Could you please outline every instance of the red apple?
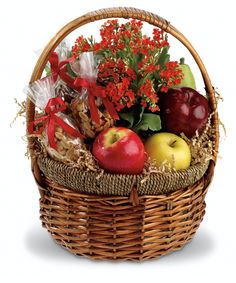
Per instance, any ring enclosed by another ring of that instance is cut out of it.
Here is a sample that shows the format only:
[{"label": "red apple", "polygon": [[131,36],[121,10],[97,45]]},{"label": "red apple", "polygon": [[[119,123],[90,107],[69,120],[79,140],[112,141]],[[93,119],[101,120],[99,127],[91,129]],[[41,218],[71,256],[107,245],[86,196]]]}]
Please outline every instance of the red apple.
[{"label": "red apple", "polygon": [[183,132],[187,137],[191,138],[195,133],[197,129],[200,133],[204,126],[206,125],[209,113],[208,100],[194,89],[186,87],[171,89],[165,94],[163,94],[160,100],[161,120],[163,129],[167,131],[178,135]]},{"label": "red apple", "polygon": [[93,144],[92,152],[94,156],[97,160],[99,164],[99,166],[111,173],[130,174],[138,174],[142,172],[144,165],[145,157],[145,153],[144,146],[140,138],[136,133],[129,129],[121,127],[114,127],[103,130],[96,138]]}]

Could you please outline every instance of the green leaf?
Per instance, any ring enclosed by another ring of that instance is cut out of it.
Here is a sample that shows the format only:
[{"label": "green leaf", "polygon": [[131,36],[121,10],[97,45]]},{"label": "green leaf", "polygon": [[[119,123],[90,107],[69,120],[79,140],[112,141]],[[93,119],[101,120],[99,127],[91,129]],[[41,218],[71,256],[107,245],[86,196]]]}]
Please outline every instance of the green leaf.
[{"label": "green leaf", "polygon": [[91,47],[92,46],[93,47],[94,46],[94,42],[95,42],[93,37],[92,34],[89,38],[88,36],[88,39],[87,39]]},{"label": "green leaf", "polygon": [[139,80],[138,84],[138,88],[140,88],[144,83],[147,79],[152,79],[153,74],[147,74],[146,76]]},{"label": "green leaf", "polygon": [[77,76],[73,71],[70,65],[71,64],[67,64],[67,71],[70,76],[74,78],[75,77]]},{"label": "green leaf", "polygon": [[136,125],[133,129],[135,132],[151,130],[152,131],[157,131],[161,129],[161,120],[159,115],[151,113],[143,113],[141,121]]},{"label": "green leaf", "polygon": [[125,52],[122,50],[118,50],[117,52],[117,56],[120,58],[124,59],[126,56]]},{"label": "green leaf", "polygon": [[140,105],[136,105],[129,109],[126,109],[126,112],[123,112],[119,113],[119,114],[121,118],[122,119],[129,123],[128,127],[131,128],[135,127],[142,119],[143,114],[144,110],[144,107],[141,107]]},{"label": "green leaf", "polygon": [[166,46],[164,48],[163,46],[162,52],[161,52],[157,61],[157,65],[159,65],[163,68],[165,64],[169,61],[170,57],[170,55],[168,53],[169,48],[170,47]]},{"label": "green leaf", "polygon": [[136,113],[137,115],[136,124],[140,123],[140,122],[142,119],[144,111],[144,107],[142,107],[139,109],[138,110]]},{"label": "green leaf", "polygon": [[134,116],[132,111],[130,112],[119,113],[119,115],[121,118],[129,123],[129,128],[132,128],[134,123]]},{"label": "green leaf", "polygon": [[46,76],[50,76],[51,74],[51,70],[50,65],[48,62],[45,67]]},{"label": "green leaf", "polygon": [[132,80],[130,84],[131,89],[135,92],[133,93],[137,93],[138,91],[138,84],[136,80]]}]

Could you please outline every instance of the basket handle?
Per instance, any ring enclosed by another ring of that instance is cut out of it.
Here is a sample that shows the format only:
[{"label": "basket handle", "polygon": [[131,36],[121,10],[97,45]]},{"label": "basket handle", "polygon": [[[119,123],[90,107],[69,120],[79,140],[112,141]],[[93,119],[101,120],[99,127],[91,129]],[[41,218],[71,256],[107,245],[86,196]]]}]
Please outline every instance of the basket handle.
[{"label": "basket handle", "polygon": [[[102,9],[92,12],[86,14],[70,22],[61,29],[49,42],[43,51],[37,62],[32,74],[30,82],[40,79],[46,64],[52,52],[63,39],[74,30],[88,23],[107,18],[131,18],[143,21],[162,29],[176,38],[188,49],[198,66],[202,75],[209,101],[210,110],[214,112],[212,119],[212,125],[215,130],[214,144],[215,143],[214,163],[215,163],[217,156],[219,140],[219,130],[218,128],[219,124],[218,119],[216,98],[215,97],[215,92],[206,69],[201,59],[195,49],[182,33],[181,33],[166,20],[157,15],[140,9],[124,7],[117,7],[113,8]],[[35,112],[35,105],[28,99],[26,111],[27,124],[34,120]],[[28,139],[28,145],[31,156],[32,156],[34,147],[34,140],[31,138]],[[40,180],[40,176],[36,173],[37,176]],[[209,165],[214,167],[213,164]],[[34,161],[33,164],[37,164]]]}]

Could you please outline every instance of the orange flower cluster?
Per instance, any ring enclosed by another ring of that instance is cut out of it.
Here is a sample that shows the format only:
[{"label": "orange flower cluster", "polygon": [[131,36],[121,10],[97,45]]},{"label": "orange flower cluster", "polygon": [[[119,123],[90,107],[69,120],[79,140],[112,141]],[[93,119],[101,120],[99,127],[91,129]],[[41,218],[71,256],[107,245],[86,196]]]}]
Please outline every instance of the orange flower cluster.
[{"label": "orange flower cluster", "polygon": [[103,86],[106,90],[106,94],[113,103],[118,112],[125,108],[130,108],[134,105],[138,104],[154,113],[159,110],[158,103],[158,91],[166,92],[168,88],[180,82],[182,78],[182,73],[177,62],[169,61],[169,57],[168,52],[169,44],[166,36],[162,30],[157,28],[153,29],[152,38],[142,34],[143,23],[140,21],[132,20],[123,24],[119,24],[118,20],[108,20],[102,26],[100,31],[101,41],[96,43],[92,38],[88,39],[80,36],[76,41],[72,51],[74,57],[77,59],[82,52],[93,51],[99,60],[99,69],[97,83]]}]

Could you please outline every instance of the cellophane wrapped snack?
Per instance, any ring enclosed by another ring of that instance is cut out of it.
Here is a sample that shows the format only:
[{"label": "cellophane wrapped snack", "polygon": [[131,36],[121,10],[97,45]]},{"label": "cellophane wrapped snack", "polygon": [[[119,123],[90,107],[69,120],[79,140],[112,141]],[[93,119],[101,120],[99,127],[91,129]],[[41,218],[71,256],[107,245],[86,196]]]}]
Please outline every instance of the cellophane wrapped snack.
[{"label": "cellophane wrapped snack", "polygon": [[[74,61],[74,58],[71,57],[71,48],[67,40],[63,40],[58,46],[55,51],[53,51],[45,68],[46,75],[52,77],[52,79],[54,83],[55,92],[56,96],[62,97],[67,107],[68,107],[72,99],[78,95],[77,91],[74,88],[74,81],[70,74],[68,72],[69,62]],[[67,113],[69,112],[68,110]]]},{"label": "cellophane wrapped snack", "polygon": [[82,136],[76,126],[73,120],[67,115],[62,112],[66,110],[65,103],[61,97],[57,97],[55,91],[55,86],[51,77],[47,77],[40,80],[33,82],[30,86],[26,88],[27,94],[30,99],[39,110],[35,121],[31,122],[27,133],[38,136],[40,140],[50,156],[58,160],[67,160],[77,162],[81,148],[83,148]]},{"label": "cellophane wrapped snack", "polygon": [[[81,131],[85,136],[89,138],[93,138],[101,131],[114,125],[114,120],[103,105],[102,100],[99,93],[101,89],[96,85],[97,76],[98,72],[98,63],[93,53],[94,52],[83,52],[80,56],[79,60],[74,62],[70,64],[74,73],[78,76],[77,85],[81,86],[81,90],[78,94],[76,98],[73,99],[70,106],[74,119],[76,120]],[[93,114],[92,112],[93,108],[97,108],[95,110],[97,113],[99,122],[93,118]],[[93,107],[89,104],[91,100],[91,96],[93,96],[93,103],[96,105]]]}]

